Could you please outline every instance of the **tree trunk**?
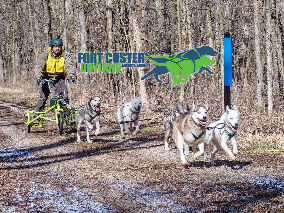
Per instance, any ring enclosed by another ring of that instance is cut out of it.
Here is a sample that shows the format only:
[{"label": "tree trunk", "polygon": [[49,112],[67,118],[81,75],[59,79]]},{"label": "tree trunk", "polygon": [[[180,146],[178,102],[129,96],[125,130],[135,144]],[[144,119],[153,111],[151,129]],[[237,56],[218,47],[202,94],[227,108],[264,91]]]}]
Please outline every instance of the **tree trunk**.
[{"label": "tree trunk", "polygon": [[223,111],[225,107],[224,104],[224,53],[223,38],[224,34],[223,15],[223,8],[221,0],[219,0],[218,3],[218,10],[217,14],[219,14],[219,30],[218,34],[220,47],[219,49],[220,57],[219,61],[221,74],[221,78],[219,82],[220,87],[221,85],[222,97],[222,111]]},{"label": "tree trunk", "polygon": [[[279,70],[281,78],[280,83],[282,80],[282,86],[284,86],[284,72],[283,55],[283,48],[281,44],[282,44],[281,39],[281,33],[279,29],[280,25],[281,27],[280,17],[279,19],[280,12],[279,7],[282,3],[282,9],[284,13],[284,2],[280,3],[280,0],[276,0],[276,36],[276,48],[278,60],[279,68]],[[284,16],[282,12],[281,16],[283,17],[283,22],[282,27],[284,31]],[[281,92],[279,89],[279,93]]]},{"label": "tree trunk", "polygon": [[[181,1],[179,0],[177,0],[177,26],[178,42],[178,47],[180,53],[182,50],[182,40],[181,23]],[[184,101],[184,89],[185,85],[180,88],[180,94],[179,99],[180,101]]]},{"label": "tree trunk", "polygon": [[38,62],[37,57],[38,57],[37,53],[37,49],[35,43],[34,29],[33,26],[34,26],[33,21],[32,10],[32,6],[30,0],[27,0],[28,7],[29,13],[29,14],[30,30],[32,42],[33,44],[33,50],[35,57],[36,62],[34,63],[37,63]]},{"label": "tree trunk", "polygon": [[256,92],[257,100],[257,106],[260,107],[261,107],[263,102],[262,98],[263,82],[263,69],[261,59],[261,52],[260,48],[261,48],[260,36],[259,25],[260,21],[258,9],[259,7],[259,0],[254,0],[254,35],[255,49],[254,47],[255,53],[256,72],[257,76],[257,88]]},{"label": "tree trunk", "polygon": [[80,41],[80,52],[85,53],[87,50],[87,39],[86,34],[87,36],[86,29],[85,17],[83,5],[81,0],[78,0],[78,13],[79,29]]},{"label": "tree trunk", "polygon": [[275,98],[278,94],[279,90],[279,82],[278,73],[279,68],[278,63],[279,65],[279,60],[277,57],[277,37],[275,31],[276,33],[276,28],[277,28],[275,24],[274,20],[271,20],[271,36],[272,54],[272,64],[273,76],[272,74],[273,81],[272,79],[273,87],[273,92]]},{"label": "tree trunk", "polygon": [[268,112],[269,116],[271,116],[273,108],[273,91],[272,87],[273,73],[272,59],[271,40],[271,21],[270,6],[268,2],[267,2],[266,15],[266,51],[267,69],[267,86],[268,104]]},{"label": "tree trunk", "polygon": [[68,3],[68,1],[64,0],[62,0],[62,4],[61,2],[62,8],[62,20],[63,36],[63,42],[65,50],[68,50],[67,34],[66,18],[67,17],[66,13],[70,11],[68,11],[66,12],[67,7],[66,6]]},{"label": "tree trunk", "polygon": [[2,58],[2,54],[0,51],[0,81],[4,81],[4,63]]},{"label": "tree trunk", "polygon": [[166,52],[167,47],[166,44],[165,39],[164,24],[165,22],[163,13],[164,7],[162,0],[155,0],[156,8],[158,16],[157,19],[158,26],[159,32],[158,36],[160,41],[161,41],[160,46],[160,52]]},{"label": "tree trunk", "polygon": [[[142,38],[142,33],[141,31],[145,30],[144,27],[145,26],[139,27],[138,22],[138,13],[133,12],[134,8],[132,4],[131,14],[133,31],[133,40],[135,41],[136,47],[136,51],[139,52],[144,52],[144,47],[145,45],[141,38]],[[137,67],[138,73],[139,82],[140,90],[140,94],[141,100],[147,111],[148,108],[149,110],[149,106],[148,97],[146,91],[145,81],[142,81],[141,79],[144,75],[144,69],[138,68]],[[146,17],[141,17],[144,18]]]},{"label": "tree trunk", "polygon": [[50,43],[48,42],[50,41],[52,36],[51,33],[51,14],[50,10],[51,12],[50,5],[50,0],[44,0],[42,1],[43,5],[43,9],[45,14],[44,33],[46,37],[46,43]]},{"label": "tree trunk", "polygon": [[207,16],[206,14],[207,22],[208,34],[209,42],[209,46],[213,48],[215,48],[214,41],[213,28],[212,24],[213,26],[212,21],[212,11],[209,9],[207,9]]},{"label": "tree trunk", "polygon": [[113,0],[107,0],[106,7],[106,12],[107,26],[108,42],[108,49],[109,51],[113,50],[114,46],[113,48],[113,25],[112,21],[113,17],[112,15],[113,5]]}]

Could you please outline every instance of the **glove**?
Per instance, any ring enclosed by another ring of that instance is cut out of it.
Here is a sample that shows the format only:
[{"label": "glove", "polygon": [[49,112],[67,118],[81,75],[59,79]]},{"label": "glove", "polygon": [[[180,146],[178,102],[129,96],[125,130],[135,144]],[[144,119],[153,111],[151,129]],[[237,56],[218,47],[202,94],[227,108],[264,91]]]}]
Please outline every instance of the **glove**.
[{"label": "glove", "polygon": [[36,81],[39,86],[42,80],[41,77],[38,77],[36,80]]}]

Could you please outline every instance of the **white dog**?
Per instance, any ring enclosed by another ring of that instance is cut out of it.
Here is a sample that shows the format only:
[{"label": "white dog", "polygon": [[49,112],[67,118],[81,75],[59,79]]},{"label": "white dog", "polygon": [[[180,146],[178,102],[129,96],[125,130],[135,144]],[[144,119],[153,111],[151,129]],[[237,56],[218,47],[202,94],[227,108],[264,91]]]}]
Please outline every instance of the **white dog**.
[{"label": "white dog", "polygon": [[[206,132],[204,140],[200,145],[199,143],[199,150],[194,156],[195,159],[199,158],[204,152],[204,149],[207,144],[212,144],[214,145],[213,150],[211,157],[211,164],[215,166],[214,157],[215,159],[215,154],[221,149],[223,149],[229,156],[231,160],[235,160],[235,155],[233,155],[238,153],[238,151],[236,138],[239,125],[239,123],[240,115],[235,105],[231,111],[227,105],[225,113],[221,116],[220,120],[217,121],[209,125]],[[227,143],[230,139],[233,148],[233,152],[228,148]]]},{"label": "white dog", "polygon": [[129,129],[133,123],[136,127],[134,133],[133,131],[133,135],[136,135],[139,130],[139,126],[138,121],[139,115],[141,108],[142,104],[140,99],[139,98],[133,99],[129,102],[124,102],[120,104],[117,111],[118,121],[120,125],[122,138],[123,137],[125,133],[129,133]]},{"label": "white dog", "polygon": [[[208,109],[207,111],[208,106],[204,107],[205,106],[199,106],[196,110],[194,106],[192,108],[193,111],[191,115],[187,115],[186,117],[181,116],[177,118],[174,122],[173,127],[173,137],[177,147],[180,153],[182,164],[186,166],[190,164],[185,160],[185,155],[189,155],[189,148],[188,144],[192,145],[193,151],[196,152],[196,148],[199,143],[201,143],[203,138],[205,134],[207,121],[208,119]],[[168,149],[168,145],[166,141],[165,146],[165,148]]]}]

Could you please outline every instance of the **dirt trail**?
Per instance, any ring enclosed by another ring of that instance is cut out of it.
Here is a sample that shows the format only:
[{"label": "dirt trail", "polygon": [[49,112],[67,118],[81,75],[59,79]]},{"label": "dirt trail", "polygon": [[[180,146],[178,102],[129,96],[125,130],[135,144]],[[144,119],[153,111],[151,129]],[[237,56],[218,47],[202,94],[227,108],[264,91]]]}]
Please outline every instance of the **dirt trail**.
[{"label": "dirt trail", "polygon": [[232,162],[223,153],[217,154],[216,166],[209,166],[209,155],[192,164],[189,168],[184,168],[179,161],[179,156],[176,148],[167,153],[163,147],[163,133],[159,122],[148,120],[142,115],[142,130],[137,137],[130,138],[124,141],[120,140],[118,126],[113,119],[102,119],[102,134],[96,138],[92,133],[93,143],[82,142],[76,143],[75,132],[71,129],[65,129],[63,136],[58,136],[55,125],[49,124],[44,129],[32,130],[31,134],[26,133],[26,128],[23,122],[23,113],[26,108],[0,102],[0,182],[0,208],[5,212],[242,212],[252,211],[257,212],[283,212],[284,198],[284,155],[278,155],[259,153],[249,153],[241,148],[236,161]]}]

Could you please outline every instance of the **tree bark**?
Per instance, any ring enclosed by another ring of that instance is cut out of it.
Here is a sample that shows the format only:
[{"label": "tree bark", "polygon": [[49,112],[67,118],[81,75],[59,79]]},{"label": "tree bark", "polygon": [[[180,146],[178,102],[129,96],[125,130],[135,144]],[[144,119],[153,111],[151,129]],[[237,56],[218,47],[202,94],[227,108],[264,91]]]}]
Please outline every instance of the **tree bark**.
[{"label": "tree bark", "polygon": [[83,53],[87,51],[87,39],[86,34],[87,36],[86,28],[85,17],[83,5],[81,0],[78,0],[78,18],[79,24],[80,30],[79,28],[80,42],[80,52],[84,52]]},{"label": "tree bark", "polygon": [[262,96],[263,84],[263,69],[261,59],[261,52],[260,47],[261,49],[260,34],[259,27],[260,19],[258,10],[259,6],[259,0],[254,0],[254,35],[255,49],[254,47],[255,53],[255,62],[256,66],[257,82],[257,88],[256,92],[257,100],[257,106],[260,107],[262,106],[263,100]]},{"label": "tree bark", "polygon": [[270,5],[267,1],[266,16],[266,51],[267,69],[267,86],[268,104],[268,112],[269,116],[271,116],[273,108],[273,90],[272,86],[273,74],[272,57],[271,42],[271,18],[270,9]]},{"label": "tree bark", "polygon": [[113,4],[113,0],[107,0],[106,5],[106,10],[107,26],[108,42],[108,49],[109,51],[113,50],[114,46],[113,48],[113,25],[112,21],[113,17],[112,14]]},{"label": "tree bark", "polygon": [[62,6],[62,20],[63,36],[63,42],[65,50],[68,50],[67,34],[66,18],[68,16],[65,14],[70,11],[65,12],[67,11],[66,10],[68,7],[65,5],[69,3],[68,2],[67,0],[62,0],[61,4]]},{"label": "tree bark", "polygon": [[220,52],[219,53],[220,56],[219,61],[221,74],[221,78],[219,82],[220,87],[221,85],[222,97],[222,109],[223,111],[225,107],[224,104],[224,68],[224,53],[223,38],[224,34],[223,15],[223,5],[221,0],[218,0],[218,10],[217,14],[219,14],[219,31],[217,36],[219,37],[218,39],[220,46],[220,48],[218,48]]},{"label": "tree bark", "polygon": [[50,0],[44,0],[42,1],[43,5],[43,8],[45,15],[44,32],[44,33],[46,37],[46,43],[48,43],[51,39],[51,14],[50,10],[51,12],[50,5]]},{"label": "tree bark", "polygon": [[[284,86],[284,72],[283,55],[283,50],[281,38],[281,33],[279,29],[281,25],[280,17],[279,16],[281,15],[283,19],[282,28],[284,31],[284,17],[283,13],[281,13],[280,14],[280,10],[279,6],[282,5],[282,9],[284,13],[284,3],[282,0],[282,4],[280,0],[276,0],[276,36],[276,48],[278,60],[279,70],[282,83],[282,86]],[[279,91],[280,93],[280,90]]]},{"label": "tree bark", "polygon": [[[133,32],[133,40],[135,41],[136,47],[136,51],[139,52],[144,52],[144,45],[145,47],[144,41],[140,38],[142,38],[142,32],[140,32],[146,29],[142,28],[145,26],[140,27],[138,24],[138,13],[135,13],[134,10],[133,4],[132,6],[131,13]],[[148,98],[146,91],[145,81],[142,81],[141,79],[144,75],[144,70],[145,69],[137,68],[138,72],[139,83],[140,89],[140,94],[141,100],[146,109],[149,109],[149,105]],[[141,18],[146,18],[144,17],[143,17]]]},{"label": "tree bark", "polygon": [[36,63],[38,62],[37,57],[38,57],[37,50],[35,43],[34,29],[33,26],[34,26],[33,23],[33,18],[31,10],[32,12],[32,8],[30,0],[27,0],[28,7],[29,13],[29,14],[30,30],[32,42],[33,44],[33,50],[35,57]]}]

